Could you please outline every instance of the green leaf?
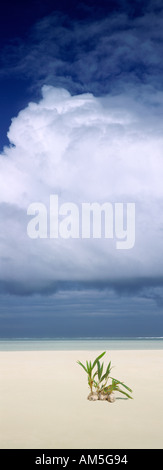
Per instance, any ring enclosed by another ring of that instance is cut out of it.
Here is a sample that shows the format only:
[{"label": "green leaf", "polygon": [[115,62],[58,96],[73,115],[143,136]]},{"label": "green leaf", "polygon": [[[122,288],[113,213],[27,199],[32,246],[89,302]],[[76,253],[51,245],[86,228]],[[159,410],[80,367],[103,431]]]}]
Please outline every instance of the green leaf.
[{"label": "green leaf", "polygon": [[115,382],[116,380],[116,383],[121,385],[125,388],[132,393],[132,389],[130,388],[122,382],[117,379],[114,379],[111,377]]},{"label": "green leaf", "polygon": [[101,359],[106,353],[106,351],[104,352],[97,357],[93,363],[92,370],[94,368],[97,363],[97,360],[98,362],[100,358]]},{"label": "green leaf", "polygon": [[103,363],[100,368],[99,375],[99,381],[102,382],[102,377],[103,367]]},{"label": "green leaf", "polygon": [[77,361],[78,364],[83,367],[83,368],[86,372],[87,374],[88,372],[85,366],[79,361]]},{"label": "green leaf", "polygon": [[108,375],[107,374],[106,372],[101,378],[100,382],[101,380],[101,382],[105,379],[106,379]]},{"label": "green leaf", "polygon": [[90,376],[91,375],[91,371],[90,364],[87,360],[86,362],[87,368],[87,372]]},{"label": "green leaf", "polygon": [[122,390],[118,387],[115,389],[129,398],[132,399],[134,398],[132,397],[128,394]]},{"label": "green leaf", "polygon": [[97,370],[98,378],[99,380],[100,368],[100,364],[98,360],[97,363]]},{"label": "green leaf", "polygon": [[97,374],[98,372],[96,371],[93,375],[93,379]]},{"label": "green leaf", "polygon": [[98,360],[97,363],[98,377],[98,378],[100,382],[101,374],[101,368],[100,363]]},{"label": "green leaf", "polygon": [[111,368],[111,361],[110,361],[107,367],[105,374],[102,376],[101,381],[102,383],[103,380],[108,378]]},{"label": "green leaf", "polygon": [[111,367],[111,360],[108,365],[106,371],[106,373],[108,376],[112,368]]}]

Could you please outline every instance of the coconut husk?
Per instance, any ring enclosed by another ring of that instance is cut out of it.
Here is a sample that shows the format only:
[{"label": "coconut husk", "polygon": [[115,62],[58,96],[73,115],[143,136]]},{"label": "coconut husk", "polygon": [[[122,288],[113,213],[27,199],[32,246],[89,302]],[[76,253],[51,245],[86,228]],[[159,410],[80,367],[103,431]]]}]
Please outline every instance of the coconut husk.
[{"label": "coconut husk", "polygon": [[115,397],[114,393],[111,393],[107,395],[107,400],[111,403],[115,402]]},{"label": "coconut husk", "polygon": [[91,401],[95,401],[98,400],[98,394],[94,392],[92,392],[88,395],[87,399]]}]

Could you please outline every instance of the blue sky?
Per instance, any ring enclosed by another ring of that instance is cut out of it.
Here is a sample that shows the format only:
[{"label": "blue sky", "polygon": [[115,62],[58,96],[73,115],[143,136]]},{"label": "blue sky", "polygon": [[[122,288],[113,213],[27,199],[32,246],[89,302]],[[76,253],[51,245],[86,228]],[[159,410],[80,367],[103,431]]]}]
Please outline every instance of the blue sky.
[{"label": "blue sky", "polygon": [[[0,337],[113,336],[163,336],[163,236],[163,216],[162,187],[163,165],[162,153],[163,103],[162,25],[163,19],[163,6],[161,1],[101,1],[66,2],[62,1],[7,2],[1,7],[0,32],[0,159],[1,214],[0,231],[0,294],[1,300]],[[30,203],[41,202],[48,208],[50,194],[58,194],[62,203],[67,201],[79,204],[83,202],[134,202],[136,209],[136,233],[135,246],[130,250],[116,250],[114,241],[102,240],[31,240],[27,235],[27,208]]]}]

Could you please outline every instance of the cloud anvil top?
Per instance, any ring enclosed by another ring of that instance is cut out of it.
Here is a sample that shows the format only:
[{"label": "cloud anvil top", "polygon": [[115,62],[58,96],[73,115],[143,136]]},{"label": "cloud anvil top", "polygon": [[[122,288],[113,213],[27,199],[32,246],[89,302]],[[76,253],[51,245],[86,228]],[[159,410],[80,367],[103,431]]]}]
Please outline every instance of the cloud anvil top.
[{"label": "cloud anvil top", "polygon": [[[66,202],[59,206],[58,195],[50,195],[49,212],[49,224],[50,228],[49,233],[49,238],[54,239],[60,237],[65,239],[70,238],[77,238],[88,239],[92,237],[96,239],[102,238],[102,213],[104,216],[103,226],[104,238],[113,239],[115,234],[117,249],[132,249],[135,243],[135,203],[115,203],[114,205],[108,202],[101,204],[96,202],[92,203],[81,203],[81,211],[77,204],[70,202]],[[27,229],[28,236],[32,239],[41,238],[48,238],[48,210],[44,204],[35,202],[35,203],[30,204],[27,210],[27,215],[34,216],[28,224]],[[126,224],[124,222],[125,217],[124,214],[125,211],[124,206],[126,206]],[[65,216],[63,220],[59,220],[59,216]],[[126,231],[123,227],[126,225]]]}]

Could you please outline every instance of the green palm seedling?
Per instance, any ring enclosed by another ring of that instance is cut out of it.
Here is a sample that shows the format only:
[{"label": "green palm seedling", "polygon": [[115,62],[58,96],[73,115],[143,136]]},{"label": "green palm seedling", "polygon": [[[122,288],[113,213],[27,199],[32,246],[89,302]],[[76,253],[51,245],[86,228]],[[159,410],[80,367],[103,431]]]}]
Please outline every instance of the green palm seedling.
[{"label": "green palm seedling", "polygon": [[79,361],[76,362],[84,369],[88,376],[88,384],[90,388],[91,392],[92,394],[93,392],[93,385],[95,385],[95,376],[96,376],[98,372],[96,370],[93,374],[93,369],[94,369],[99,360],[100,359],[105,355],[106,351],[105,351],[96,358],[93,363],[86,361],[86,366],[82,363]]},{"label": "green palm seedling", "polygon": [[[77,363],[83,368],[87,374],[88,378],[88,383],[91,392],[87,399],[96,399],[102,400],[115,401],[114,394],[113,392],[116,391],[120,392],[128,398],[132,399],[132,396],[128,392],[132,393],[132,390],[127,385],[120,381],[110,376],[111,368],[112,370],[111,364],[111,360],[107,366],[105,373],[104,372],[104,363],[100,364],[100,359],[105,355],[106,351],[105,351],[96,358],[93,363],[86,361],[86,366],[78,360]],[[111,384],[108,385],[108,380],[111,379]],[[96,393],[93,392],[93,388],[95,389]],[[95,366],[97,366],[95,372],[94,370]],[[123,388],[119,387],[122,386]]]}]

